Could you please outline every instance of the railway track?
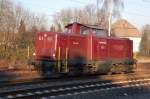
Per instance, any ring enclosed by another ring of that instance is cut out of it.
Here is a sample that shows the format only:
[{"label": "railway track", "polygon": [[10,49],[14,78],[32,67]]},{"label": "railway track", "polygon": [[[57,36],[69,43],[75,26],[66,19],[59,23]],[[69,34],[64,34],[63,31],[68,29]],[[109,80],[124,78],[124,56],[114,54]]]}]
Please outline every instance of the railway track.
[{"label": "railway track", "polygon": [[3,88],[5,89],[12,86],[14,87],[27,86],[34,85],[32,86],[36,85],[34,86],[40,86],[40,84],[46,84],[44,85],[49,84],[47,85],[54,84],[59,84],[60,82],[63,83],[69,82],[70,80],[76,83],[77,81],[81,82],[79,81],[86,81],[84,80],[89,81],[95,80],[98,78],[94,76],[88,76],[88,79],[84,77],[74,77],[72,78],[70,77],[56,78],[45,79],[41,78],[37,78],[29,80],[23,79],[13,81],[9,80],[4,80],[0,81],[0,89],[4,89]]},{"label": "railway track", "polygon": [[[84,77],[85,76],[79,77],[68,77],[56,78],[44,79],[40,77],[32,79],[27,79],[21,78],[23,79],[10,80],[8,79],[4,80],[0,80],[0,88],[7,86],[16,86],[14,85],[18,86],[26,84],[27,85],[32,84],[49,82],[53,83],[62,81],[64,82],[65,81],[76,80],[74,81],[79,80],[95,80],[99,78],[105,79],[106,78],[115,78],[119,76],[122,76],[122,74],[116,74],[114,75],[100,75],[94,76],[96,75],[91,76],[93,75],[86,77],[88,76]],[[150,74],[148,73],[146,73],[140,76],[139,75],[135,75],[135,73],[129,73],[131,74],[126,74],[124,75],[129,77],[129,79],[143,77],[146,77],[144,76],[150,77]]]},{"label": "railway track", "polygon": [[128,80],[125,80],[121,79],[113,82],[108,80],[91,79],[81,80],[75,80],[63,82],[57,81],[55,83],[49,82],[39,82],[39,84],[30,84],[32,83],[25,85],[22,84],[17,86],[12,86],[1,88],[0,89],[0,98],[8,99],[21,98],[19,99],[25,98],[23,99],[46,97],[53,98],[58,97],[62,97],[68,95],[74,95],[88,93],[93,92],[115,90],[119,89],[123,89],[132,87],[149,86],[150,84],[150,76],[145,76],[141,77],[135,77]]}]

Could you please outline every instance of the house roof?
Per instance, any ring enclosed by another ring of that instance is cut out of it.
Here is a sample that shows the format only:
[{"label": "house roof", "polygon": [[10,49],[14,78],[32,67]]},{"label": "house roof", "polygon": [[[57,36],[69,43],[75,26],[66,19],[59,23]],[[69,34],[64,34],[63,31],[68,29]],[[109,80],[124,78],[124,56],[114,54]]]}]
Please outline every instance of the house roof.
[{"label": "house roof", "polygon": [[116,21],[112,26],[112,31],[113,33],[112,34],[118,37],[141,37],[141,34],[137,28],[131,24],[126,20],[124,19],[123,19]]}]

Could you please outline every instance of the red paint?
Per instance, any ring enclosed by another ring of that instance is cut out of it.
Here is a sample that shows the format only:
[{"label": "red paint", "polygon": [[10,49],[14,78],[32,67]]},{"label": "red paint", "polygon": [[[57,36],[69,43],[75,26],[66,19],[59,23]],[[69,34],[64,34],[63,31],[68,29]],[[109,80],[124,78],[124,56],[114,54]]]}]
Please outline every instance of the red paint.
[{"label": "red paint", "polygon": [[36,56],[37,60],[39,58],[45,57],[50,58],[50,57],[57,60],[58,58],[58,48],[60,48],[60,58],[61,60],[65,59],[66,52],[66,48],[68,48],[68,58],[71,60],[80,57],[86,60],[86,61],[93,60],[108,60],[106,59],[118,60],[128,58],[132,59],[133,55],[132,50],[133,49],[132,45],[132,41],[128,39],[115,38],[105,37],[96,36],[91,33],[89,33],[86,35],[81,35],[80,32],[80,26],[83,26],[80,24],[73,24],[66,26],[66,27],[73,30],[72,31],[71,33],[64,33],[46,32],[40,32],[36,34],[35,48]]},{"label": "red paint", "polygon": [[52,56],[56,49],[55,48],[56,37],[56,33],[50,32],[38,32],[37,34],[36,32],[35,42],[35,46],[36,58],[47,57],[48,57]]}]

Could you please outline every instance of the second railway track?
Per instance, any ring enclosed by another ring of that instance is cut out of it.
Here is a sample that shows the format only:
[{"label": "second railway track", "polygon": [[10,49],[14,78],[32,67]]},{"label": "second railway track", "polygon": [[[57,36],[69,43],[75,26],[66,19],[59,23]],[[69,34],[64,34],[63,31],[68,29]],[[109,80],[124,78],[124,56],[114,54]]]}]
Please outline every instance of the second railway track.
[{"label": "second railway track", "polygon": [[[115,81],[103,80],[89,79],[85,80],[69,81],[71,82],[67,81],[66,83],[64,82],[61,83],[60,81],[58,84],[58,82],[54,84],[46,82],[47,83],[41,83],[33,85],[31,85],[27,87],[23,87],[19,89],[18,85],[16,88],[14,86],[0,89],[0,98],[8,99],[21,98],[19,99],[26,98],[24,99],[34,98],[38,98],[47,97],[54,98],[60,96],[70,95],[77,94],[81,94],[90,92],[103,91],[111,90],[122,89],[132,87],[149,86],[150,86],[150,76],[145,77],[145,76],[141,77],[137,77],[127,80],[120,79],[120,82],[119,80]],[[18,86],[18,90],[17,88]]]}]

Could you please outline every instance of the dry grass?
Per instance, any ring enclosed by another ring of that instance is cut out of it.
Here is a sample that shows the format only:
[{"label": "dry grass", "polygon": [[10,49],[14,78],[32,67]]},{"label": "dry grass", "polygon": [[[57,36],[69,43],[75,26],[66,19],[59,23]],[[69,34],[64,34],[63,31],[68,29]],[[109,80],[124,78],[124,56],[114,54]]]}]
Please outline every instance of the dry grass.
[{"label": "dry grass", "polygon": [[138,62],[139,63],[150,63],[150,57],[139,57],[137,58]]},{"label": "dry grass", "polygon": [[20,78],[29,79],[36,78],[40,76],[38,72],[34,70],[32,70],[30,66],[25,63],[24,63],[20,61],[5,60],[0,60],[0,74],[1,80],[4,79],[22,79]]}]

